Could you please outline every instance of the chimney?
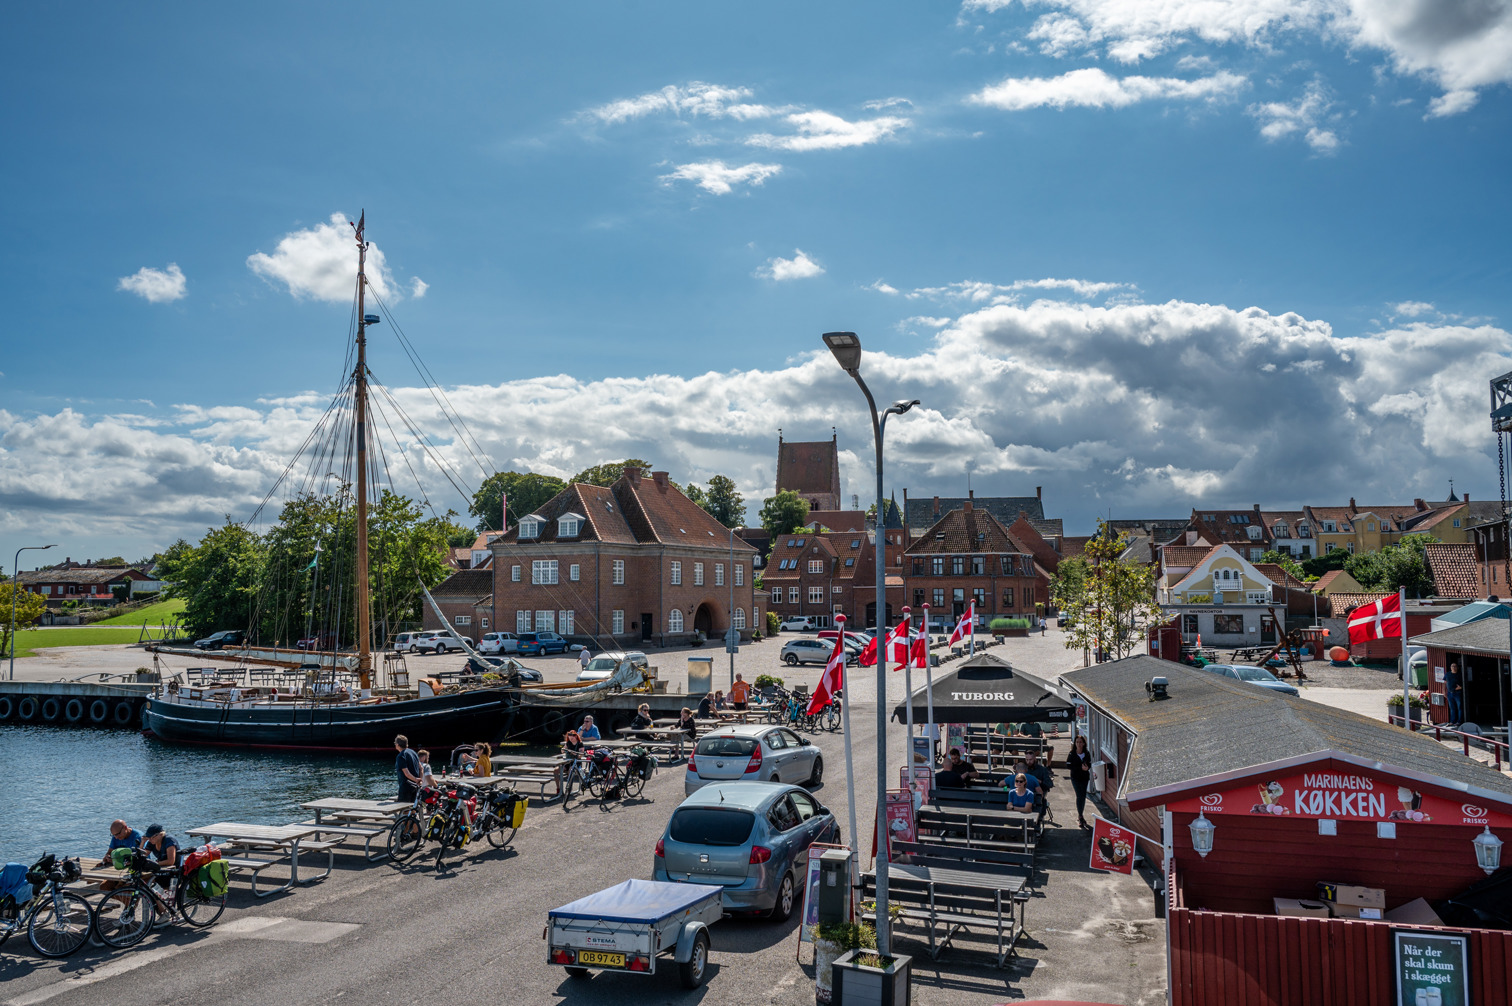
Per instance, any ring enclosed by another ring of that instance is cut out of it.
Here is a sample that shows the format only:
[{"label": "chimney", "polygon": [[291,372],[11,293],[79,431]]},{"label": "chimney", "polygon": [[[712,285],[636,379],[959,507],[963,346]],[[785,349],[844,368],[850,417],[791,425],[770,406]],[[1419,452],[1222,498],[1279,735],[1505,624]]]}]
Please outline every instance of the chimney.
[{"label": "chimney", "polygon": [[1351,513],[1357,513],[1357,508],[1356,499],[1352,497],[1349,500],[1349,509]]},{"label": "chimney", "polygon": [[1462,502],[1467,504],[1471,501],[1468,493],[1462,493]]},{"label": "chimney", "polygon": [[933,516],[938,518],[940,514],[940,504],[938,495],[933,496]]},{"label": "chimney", "polygon": [[1415,509],[1420,512],[1428,509],[1426,502],[1420,498],[1415,498],[1413,502]]},{"label": "chimney", "polygon": [[654,482],[657,486],[665,488],[668,484],[669,480],[669,471],[653,471],[651,474]]},{"label": "chimney", "polygon": [[1042,501],[1042,486],[1036,486],[1036,499]]},{"label": "chimney", "polygon": [[974,505],[971,499],[969,497],[963,504],[963,511],[967,513],[972,513],[974,509]]},{"label": "chimney", "polygon": [[968,499],[974,499],[974,489],[968,489]]},{"label": "chimney", "polygon": [[632,466],[624,468],[623,473],[627,478],[632,486],[638,486],[641,478],[641,470],[637,467]]},{"label": "chimney", "polygon": [[1261,512],[1261,507],[1257,504],[1252,504],[1252,510],[1254,514],[1259,515]]}]

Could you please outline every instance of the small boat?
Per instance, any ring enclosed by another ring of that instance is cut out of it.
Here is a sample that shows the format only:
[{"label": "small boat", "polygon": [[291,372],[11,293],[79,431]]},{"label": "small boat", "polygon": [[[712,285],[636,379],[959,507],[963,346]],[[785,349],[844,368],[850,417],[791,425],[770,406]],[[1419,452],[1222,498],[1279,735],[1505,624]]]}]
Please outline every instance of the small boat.
[{"label": "small boat", "polygon": [[[391,751],[395,735],[404,734],[413,746],[447,747],[484,740],[493,742],[508,734],[518,705],[518,663],[482,659],[464,642],[464,647],[486,672],[465,675],[466,683],[444,686],[429,677],[412,685],[400,654],[383,652],[381,666],[374,668],[372,602],[369,572],[368,514],[371,491],[369,396],[366,329],[381,319],[365,313],[366,253],[365,213],[354,226],[358,254],[355,362],[350,393],[353,424],[342,434],[354,445],[355,533],[355,645],[344,651],[299,650],[252,644],[237,650],[201,651],[149,646],[154,655],[193,655],[197,661],[233,661],[245,671],[255,662],[260,670],[241,679],[183,684],[175,680],[161,686],[142,710],[145,733],[171,743],[342,751]],[[308,637],[314,641],[335,639],[334,627]],[[349,393],[344,384],[338,399]]]}]

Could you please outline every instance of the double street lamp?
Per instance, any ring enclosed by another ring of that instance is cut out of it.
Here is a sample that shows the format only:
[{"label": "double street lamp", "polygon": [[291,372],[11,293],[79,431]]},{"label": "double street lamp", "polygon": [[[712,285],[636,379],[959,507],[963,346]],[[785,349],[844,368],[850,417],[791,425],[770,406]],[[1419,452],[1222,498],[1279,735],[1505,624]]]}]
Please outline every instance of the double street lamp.
[{"label": "double street lamp", "polygon": [[[873,395],[859,373],[862,354],[861,342],[854,332],[830,332],[821,336],[839,364],[859,385],[868,403],[874,435],[876,480],[875,554],[875,628],[878,648],[877,677],[877,782],[876,833],[879,838],[876,877],[876,929],[878,953],[890,954],[890,926],[888,912],[888,836],[886,815],[887,768],[886,747],[887,725],[886,696],[887,663],[886,630],[886,560],[885,537],[886,513],[883,476],[883,440],[886,422],[890,416],[903,414],[919,403],[918,399],[897,402],[879,414]],[[853,839],[859,851],[860,835],[854,835]]]},{"label": "double street lamp", "polygon": [[21,553],[27,550],[44,550],[52,548],[54,544],[43,546],[24,546],[16,551],[13,563],[12,596],[12,608],[10,626],[10,659],[8,676],[9,680],[14,680],[14,665],[17,642],[16,638],[17,604],[17,593],[20,589],[19,576],[19,558]]}]

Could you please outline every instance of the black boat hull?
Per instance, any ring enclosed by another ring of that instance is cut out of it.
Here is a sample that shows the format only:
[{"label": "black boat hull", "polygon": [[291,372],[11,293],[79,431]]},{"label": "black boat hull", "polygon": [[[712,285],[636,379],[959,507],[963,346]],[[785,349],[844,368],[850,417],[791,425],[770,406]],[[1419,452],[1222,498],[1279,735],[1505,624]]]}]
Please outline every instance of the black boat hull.
[{"label": "black boat hull", "polygon": [[234,707],[182,702],[159,698],[149,699],[143,713],[144,732],[169,743],[287,749],[359,751],[392,751],[394,736],[403,733],[414,747],[446,747],[481,741],[493,742],[508,733],[517,703],[513,693],[503,688],[483,688],[445,695],[365,705],[291,703]]}]

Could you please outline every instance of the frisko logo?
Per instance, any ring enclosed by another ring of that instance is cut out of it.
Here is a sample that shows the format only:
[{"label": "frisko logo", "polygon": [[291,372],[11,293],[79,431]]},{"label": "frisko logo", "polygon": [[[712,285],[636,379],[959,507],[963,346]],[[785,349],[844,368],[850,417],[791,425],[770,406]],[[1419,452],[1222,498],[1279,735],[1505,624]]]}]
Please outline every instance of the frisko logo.
[{"label": "frisko logo", "polygon": [[999,701],[1006,702],[1013,701],[1015,693],[1009,692],[951,692],[952,701],[964,702]]},{"label": "frisko logo", "polygon": [[1465,803],[1461,807],[1465,824],[1489,824],[1489,809],[1471,804]]},{"label": "frisko logo", "polygon": [[1201,802],[1204,807],[1211,808],[1222,808],[1223,796],[1221,793],[1208,793],[1201,796]]}]

